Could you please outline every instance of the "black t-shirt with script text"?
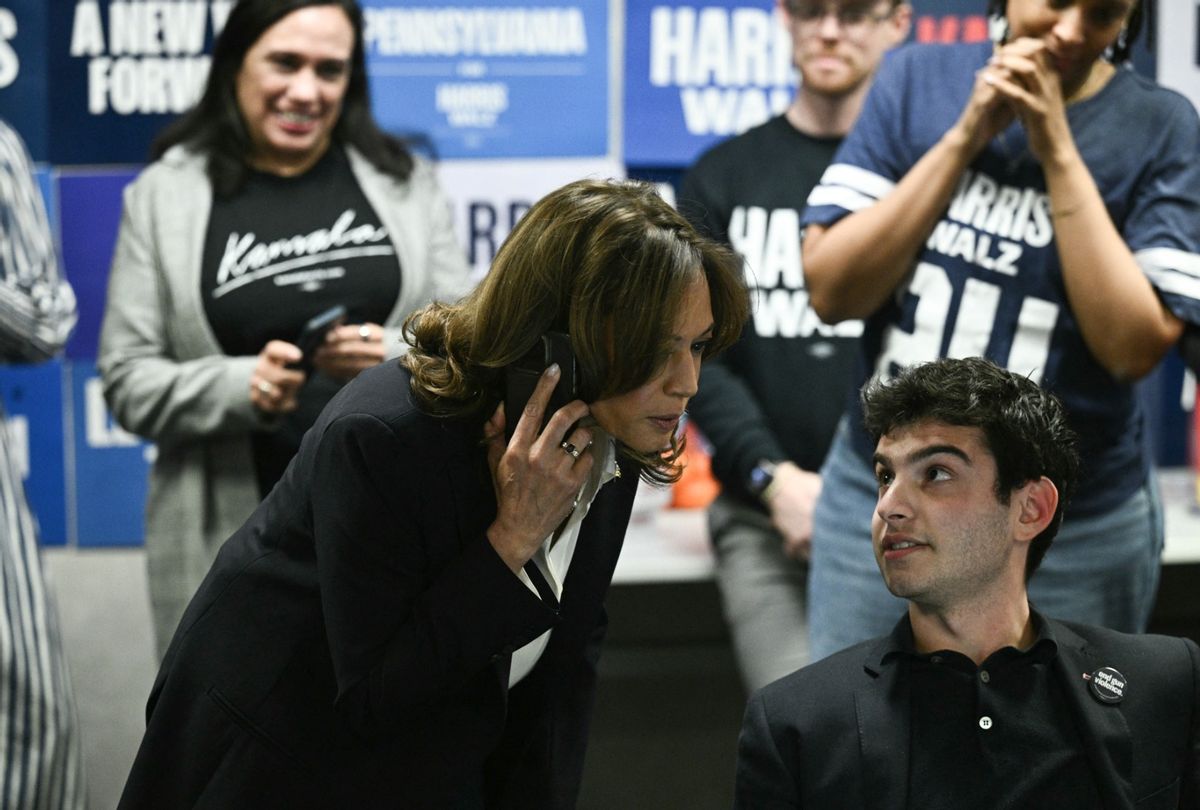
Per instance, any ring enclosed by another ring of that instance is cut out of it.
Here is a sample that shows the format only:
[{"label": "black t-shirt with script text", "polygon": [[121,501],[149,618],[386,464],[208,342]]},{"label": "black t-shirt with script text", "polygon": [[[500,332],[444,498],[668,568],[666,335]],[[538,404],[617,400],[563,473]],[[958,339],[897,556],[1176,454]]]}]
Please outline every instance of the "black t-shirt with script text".
[{"label": "black t-shirt with script text", "polygon": [[[255,355],[273,338],[294,343],[307,320],[339,303],[348,309],[347,323],[384,322],[398,299],[401,281],[399,261],[387,232],[356,181],[344,151],[334,145],[306,174],[289,178],[253,171],[241,191],[231,198],[214,198],[205,241],[201,277],[201,292],[207,318],[223,351],[232,356]],[[287,417],[279,430],[254,435],[254,454],[261,494],[265,495],[278,479],[298,447],[300,438],[341,384],[314,372],[300,393],[301,409]]]}]

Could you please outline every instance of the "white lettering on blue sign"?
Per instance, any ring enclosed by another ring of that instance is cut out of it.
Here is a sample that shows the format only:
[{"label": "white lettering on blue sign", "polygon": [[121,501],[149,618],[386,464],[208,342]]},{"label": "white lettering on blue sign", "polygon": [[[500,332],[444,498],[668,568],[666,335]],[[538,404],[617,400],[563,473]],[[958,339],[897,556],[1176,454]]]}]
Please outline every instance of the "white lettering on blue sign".
[{"label": "white lettering on blue sign", "polygon": [[582,10],[576,7],[427,8],[381,8],[364,10],[365,31],[364,41],[368,51],[381,56],[478,57],[515,56],[582,56],[587,54],[586,26]]},{"label": "white lettering on blue sign", "polygon": [[79,0],[75,5],[69,52],[71,56],[88,59],[88,111],[95,116],[113,112],[122,115],[180,113],[190,108],[198,99],[208,74],[210,58],[202,53],[206,39],[206,22],[215,35],[223,26],[232,5],[232,0],[111,0],[107,7],[107,26],[98,0]]},{"label": "white lettering on blue sign", "polygon": [[740,133],[785,110],[791,99],[795,82],[790,39],[767,10],[755,8],[679,7],[658,6],[651,10],[649,81],[655,87],[678,87],[685,126],[694,135],[730,135]]},{"label": "white lettering on blue sign", "polygon": [[444,113],[451,127],[468,127],[491,128],[495,126],[499,117],[509,106],[508,85],[498,82],[472,82],[468,83],[439,83],[435,91],[435,106],[438,112]]},{"label": "white lettering on blue sign", "polygon": [[209,56],[168,58],[154,57],[120,57],[115,59],[108,57],[98,57],[91,60],[88,67],[88,110],[97,116],[111,110],[121,115],[165,113],[181,113],[192,107],[199,97],[208,74],[210,60]]}]

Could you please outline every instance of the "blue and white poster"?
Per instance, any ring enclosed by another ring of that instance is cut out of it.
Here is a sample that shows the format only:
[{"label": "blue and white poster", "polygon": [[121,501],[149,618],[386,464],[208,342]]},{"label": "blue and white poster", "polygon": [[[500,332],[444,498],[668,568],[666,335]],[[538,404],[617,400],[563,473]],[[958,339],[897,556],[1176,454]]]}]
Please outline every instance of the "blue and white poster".
[{"label": "blue and white poster", "polygon": [[626,44],[624,126],[624,160],[631,166],[686,166],[707,147],[759,124],[786,109],[794,93],[795,79],[791,56],[791,40],[774,13],[771,0],[717,0],[701,5],[693,3],[662,4],[661,0],[628,0],[626,7]]},{"label": "blue and white poster", "polygon": [[104,402],[101,381],[93,363],[75,362],[68,364],[73,415],[74,486],[73,490],[76,544],[81,547],[125,545],[141,545],[144,537],[144,514],[149,469],[156,447],[123,430],[115,423]]},{"label": "blue and white poster", "polygon": [[365,4],[365,40],[374,114],[385,130],[429,138],[439,158],[583,157],[607,155],[609,143],[609,24],[607,0],[526,0],[514,5],[476,0],[443,0],[435,5],[387,0],[369,0]]},{"label": "blue and white poster", "polygon": [[35,365],[0,366],[0,396],[7,414],[8,446],[22,475],[29,504],[40,525],[40,542],[44,545],[64,545],[68,539],[68,512],[64,436],[63,361],[54,360]]},{"label": "blue and white poster", "polygon": [[55,12],[49,19],[48,41],[42,44],[49,54],[52,99],[48,116],[48,159],[56,164],[128,163],[145,161],[151,141],[164,126],[195,103],[207,78],[213,34],[222,28],[234,0],[175,0],[171,2],[145,2],[141,0],[54,0]]}]

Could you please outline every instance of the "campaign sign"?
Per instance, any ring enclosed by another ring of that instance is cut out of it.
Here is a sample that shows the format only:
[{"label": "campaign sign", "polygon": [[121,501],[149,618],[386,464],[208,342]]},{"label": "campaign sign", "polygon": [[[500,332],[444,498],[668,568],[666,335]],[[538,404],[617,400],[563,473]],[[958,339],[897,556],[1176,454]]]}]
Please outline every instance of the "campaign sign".
[{"label": "campaign sign", "polygon": [[79,320],[66,349],[68,358],[90,360],[97,358],[97,345],[105,306],[107,282],[122,210],[122,190],[136,175],[136,170],[127,168],[112,170],[70,170],[59,173],[57,188],[63,266],[67,277],[74,289],[78,304]]},{"label": "campaign sign", "polygon": [[0,0],[0,117],[15,129],[25,142],[35,160],[48,160],[47,109],[47,68],[46,53],[48,0]]},{"label": "campaign sign", "polygon": [[94,546],[141,545],[144,537],[144,511],[149,467],[154,457],[155,447],[123,430],[115,423],[104,402],[101,382],[94,364],[81,361],[69,363],[71,396],[73,411],[73,444],[75,459],[74,492],[77,544],[82,547]]},{"label": "campaign sign", "polygon": [[609,41],[608,4],[605,0],[524,0],[508,3],[473,0],[443,0],[435,4],[415,4],[407,0],[367,0],[364,4],[366,50],[374,114],[385,130],[430,138],[440,158],[576,157],[608,154]]},{"label": "campaign sign", "polygon": [[8,447],[23,478],[28,502],[40,525],[40,540],[43,545],[65,545],[68,535],[64,441],[63,392],[64,363],[58,359],[34,365],[0,365],[0,395],[7,415]]},{"label": "campaign sign", "polygon": [[624,175],[622,166],[613,160],[588,159],[481,161],[483,160],[443,161],[437,165],[439,181],[452,203],[454,221],[460,244],[465,248],[475,280],[485,275],[499,247],[520,218],[539,199],[547,193],[571,181],[584,178],[618,178]]},{"label": "campaign sign", "polygon": [[791,40],[774,13],[771,0],[709,0],[701,3],[665,3],[660,0],[627,0],[626,5],[626,46],[624,124],[624,159],[629,166],[688,166],[704,149],[763,122],[786,109],[794,93],[795,79],[791,56]]},{"label": "campaign sign", "polygon": [[[749,129],[784,111],[794,95],[797,77],[792,65],[792,40],[769,0],[716,0],[669,4],[659,0],[628,0],[626,21],[625,124],[624,155],[628,165],[642,167],[680,167],[690,165],[701,152],[718,142]],[[924,0],[914,14],[912,37],[921,42],[970,42],[987,38],[987,21],[977,0]]]},{"label": "campaign sign", "polygon": [[172,119],[192,106],[198,98],[207,78],[213,34],[221,29],[235,0],[54,0],[55,12],[50,18],[48,43],[52,104],[49,111],[49,159],[56,164],[128,163],[145,161],[152,138]]}]

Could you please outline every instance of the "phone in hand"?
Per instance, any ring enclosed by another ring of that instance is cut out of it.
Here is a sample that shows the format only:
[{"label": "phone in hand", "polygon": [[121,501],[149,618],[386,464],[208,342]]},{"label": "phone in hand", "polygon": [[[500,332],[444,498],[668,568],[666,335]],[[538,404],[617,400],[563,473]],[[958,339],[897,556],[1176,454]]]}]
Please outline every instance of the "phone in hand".
[{"label": "phone in hand", "polygon": [[568,334],[559,332],[546,332],[526,355],[505,368],[505,424],[506,441],[511,441],[518,422],[543,372],[553,363],[558,363],[561,374],[544,412],[540,432],[558,409],[578,398],[578,389],[575,357]]},{"label": "phone in hand", "polygon": [[310,374],[313,366],[313,355],[324,341],[329,330],[343,324],[347,316],[347,308],[343,305],[336,305],[316,315],[307,322],[302,329],[295,343],[302,353],[302,358],[298,362],[289,364],[289,368],[298,369]]}]

